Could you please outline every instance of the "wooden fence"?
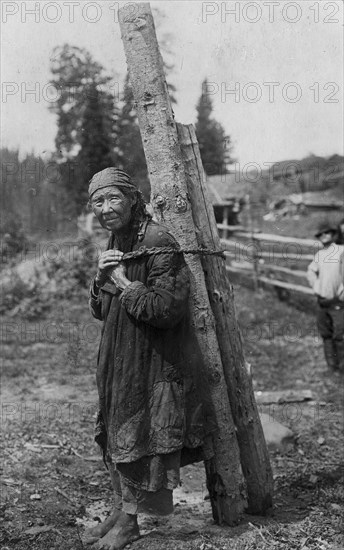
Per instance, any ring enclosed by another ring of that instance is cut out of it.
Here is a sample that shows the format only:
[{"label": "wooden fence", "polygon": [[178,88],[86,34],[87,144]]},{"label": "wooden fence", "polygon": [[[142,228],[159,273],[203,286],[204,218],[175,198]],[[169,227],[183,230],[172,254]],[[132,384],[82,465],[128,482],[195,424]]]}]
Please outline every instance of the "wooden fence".
[{"label": "wooden fence", "polygon": [[227,259],[227,269],[232,281],[257,288],[268,286],[276,289],[280,297],[286,298],[291,293],[299,293],[312,296],[313,292],[308,283],[306,273],[308,264],[313,260],[316,253],[322,245],[314,239],[303,239],[248,231],[241,227],[219,224],[217,225],[221,239],[221,243]]}]

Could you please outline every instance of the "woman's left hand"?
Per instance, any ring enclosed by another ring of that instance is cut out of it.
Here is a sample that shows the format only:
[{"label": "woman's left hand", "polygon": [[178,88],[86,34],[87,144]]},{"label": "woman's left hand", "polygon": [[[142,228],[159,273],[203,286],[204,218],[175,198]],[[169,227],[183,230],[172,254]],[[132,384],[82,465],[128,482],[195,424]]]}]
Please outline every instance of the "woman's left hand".
[{"label": "woman's left hand", "polygon": [[123,290],[132,282],[127,279],[126,274],[126,268],[123,262],[121,262],[111,271],[110,276],[110,278],[114,284],[121,290]]}]

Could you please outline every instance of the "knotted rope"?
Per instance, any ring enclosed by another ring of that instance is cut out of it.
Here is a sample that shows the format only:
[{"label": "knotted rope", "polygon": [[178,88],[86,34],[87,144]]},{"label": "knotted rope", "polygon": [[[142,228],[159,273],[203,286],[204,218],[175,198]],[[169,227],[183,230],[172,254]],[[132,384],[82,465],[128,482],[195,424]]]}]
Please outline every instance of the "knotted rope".
[{"label": "knotted rope", "polygon": [[154,255],[167,254],[191,254],[195,255],[198,254],[202,256],[217,256],[221,257],[225,259],[224,251],[218,250],[213,250],[200,247],[195,249],[184,249],[172,247],[154,247],[148,248],[142,245],[138,250],[130,252],[124,254],[122,258],[123,261],[128,260],[132,260],[141,257]]}]

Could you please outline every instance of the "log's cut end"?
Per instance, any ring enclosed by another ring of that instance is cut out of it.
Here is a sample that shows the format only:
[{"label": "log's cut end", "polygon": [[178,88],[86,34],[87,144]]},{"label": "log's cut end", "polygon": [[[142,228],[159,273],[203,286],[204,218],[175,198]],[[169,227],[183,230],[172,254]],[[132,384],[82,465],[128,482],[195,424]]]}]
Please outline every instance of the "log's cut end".
[{"label": "log's cut end", "polygon": [[212,509],[212,514],[215,522],[219,525],[225,524],[229,526],[234,526],[238,524],[245,510],[247,503],[244,496],[244,490],[243,486],[233,494],[228,494],[223,479],[216,469],[216,466],[213,460],[205,461],[205,466],[207,477],[207,488],[209,493]]},{"label": "log's cut end", "polygon": [[141,3],[128,3],[119,8],[118,13],[120,23],[133,23],[133,21],[139,30],[141,26],[145,26],[146,22],[146,19],[150,18],[153,22],[152,14],[149,3],[139,2]]}]

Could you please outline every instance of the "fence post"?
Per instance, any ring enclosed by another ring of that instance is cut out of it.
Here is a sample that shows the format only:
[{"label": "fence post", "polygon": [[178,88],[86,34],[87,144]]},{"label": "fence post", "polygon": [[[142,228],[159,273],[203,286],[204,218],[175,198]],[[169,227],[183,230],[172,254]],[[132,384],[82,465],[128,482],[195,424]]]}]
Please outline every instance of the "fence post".
[{"label": "fence post", "polygon": [[[228,206],[225,206],[223,210],[223,219],[222,223],[227,226],[228,226]],[[222,238],[227,239],[228,237],[228,230],[224,228]]]},{"label": "fence post", "polygon": [[256,250],[256,243],[258,242],[255,238],[253,231],[252,230],[251,237],[251,238],[253,246],[253,259],[254,279],[254,289],[257,290],[259,289],[259,255]]},{"label": "fence post", "polygon": [[256,252],[256,240],[254,235],[254,231],[252,213],[250,195],[249,193],[245,196],[248,209],[248,218],[251,240],[253,248],[253,262],[254,278],[253,276],[254,282],[254,290],[258,290],[259,286],[259,258]]}]

